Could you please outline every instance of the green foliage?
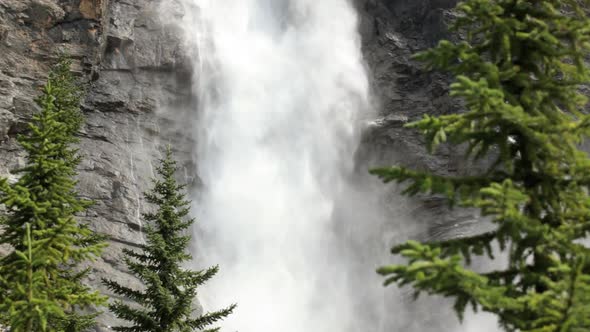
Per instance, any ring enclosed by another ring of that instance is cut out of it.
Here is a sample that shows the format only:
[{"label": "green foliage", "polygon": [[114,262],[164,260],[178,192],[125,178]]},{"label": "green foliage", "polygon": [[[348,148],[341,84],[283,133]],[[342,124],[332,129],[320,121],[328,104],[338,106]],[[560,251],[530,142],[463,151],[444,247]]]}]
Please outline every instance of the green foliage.
[{"label": "green foliage", "polygon": [[62,317],[64,314],[62,308],[59,307],[56,302],[51,300],[51,296],[47,290],[45,279],[44,263],[45,257],[43,242],[33,240],[31,233],[30,225],[26,224],[26,235],[23,242],[27,248],[25,252],[19,251],[15,251],[15,259],[7,266],[13,274],[10,278],[0,275],[0,284],[13,290],[12,296],[6,298],[0,304],[0,311],[6,314],[8,323],[12,331],[17,332],[46,331],[49,317]]},{"label": "green foliage", "polygon": [[[23,279],[19,277],[20,271],[14,267],[26,267],[22,263],[22,253],[28,251],[27,229],[24,225],[29,225],[33,246],[33,257],[37,263],[32,265],[36,282],[44,282],[43,299],[47,309],[47,331],[81,331],[88,327],[94,315],[79,315],[76,309],[105,303],[105,298],[84,285],[82,280],[87,274],[88,270],[78,271],[79,265],[100,255],[104,244],[101,237],[91,231],[87,226],[76,221],[75,215],[86,210],[91,203],[79,198],[75,189],[76,182],[73,178],[76,174],[75,168],[79,161],[76,150],[71,145],[77,141],[74,135],[83,123],[79,109],[80,93],[69,71],[69,61],[63,60],[55,67],[37,102],[42,110],[31,118],[27,135],[18,136],[18,141],[27,154],[26,165],[15,172],[21,176],[16,183],[11,184],[5,179],[0,179],[0,203],[6,207],[7,214],[2,221],[3,232],[0,236],[0,243],[10,245],[15,251],[0,259],[0,275],[4,281],[0,285],[0,303],[14,303],[20,297],[19,288],[10,285],[18,285]],[[39,324],[43,330],[46,324]],[[5,319],[1,313],[0,319]]]},{"label": "green foliage", "polygon": [[80,158],[77,154],[77,150],[72,148],[70,144],[75,144],[79,141],[76,136],[84,122],[84,117],[80,109],[84,91],[70,69],[72,62],[68,57],[62,55],[57,63],[53,68],[49,75],[49,81],[52,82],[54,99],[54,104],[56,111],[56,120],[62,124],[64,132],[63,138],[68,145],[68,149],[64,149],[62,158],[70,162],[73,170],[79,165]]},{"label": "green foliage", "polygon": [[54,104],[59,113],[58,117],[58,121],[64,124],[66,128],[66,136],[73,142],[77,142],[76,135],[85,121],[83,115],[80,110],[80,106],[84,93],[80,87],[80,83],[76,80],[70,68],[71,68],[72,60],[62,55],[58,62],[50,73],[49,79],[53,84],[53,91],[55,98]]},{"label": "green foliage", "polygon": [[132,332],[185,332],[201,330],[230,315],[236,306],[234,305],[219,311],[207,313],[195,318],[193,301],[197,294],[197,288],[213,277],[219,269],[214,267],[201,271],[184,270],[180,265],[192,258],[186,252],[191,237],[182,234],[194,223],[194,219],[185,220],[189,212],[190,202],[185,199],[184,185],[179,185],[175,179],[176,165],[169,147],[165,156],[157,170],[160,179],[153,179],[154,188],[145,194],[146,200],[158,208],[154,213],[147,213],[142,216],[148,223],[145,231],[147,239],[146,244],[140,246],[141,251],[124,250],[125,262],[132,274],[141,280],[147,286],[144,291],[136,290],[123,286],[112,280],[103,281],[115,294],[128,298],[137,305],[129,305],[117,300],[109,306],[118,318],[131,322],[129,327],[122,326],[113,328],[117,331]]},{"label": "green foliage", "polygon": [[[439,45],[415,56],[431,69],[444,70],[455,75],[456,80],[451,86],[451,95],[462,100],[466,110],[461,113],[436,117],[428,116],[408,126],[423,131],[431,151],[444,142],[466,146],[466,157],[476,160],[487,158],[492,160],[488,168],[478,175],[449,177],[397,167],[378,169],[371,172],[386,181],[407,182],[406,194],[413,195],[420,193],[444,195],[452,205],[478,209],[497,226],[490,232],[446,241],[423,243],[412,241],[395,247],[392,252],[408,259],[408,264],[382,267],[378,272],[387,277],[386,283],[412,284],[417,293],[424,292],[455,298],[455,310],[461,318],[468,305],[496,314],[502,326],[508,331],[561,332],[590,331],[590,249],[580,243],[590,234],[590,157],[578,147],[590,133],[590,117],[584,111],[587,101],[580,87],[590,82],[590,71],[585,62],[590,46],[590,22],[587,2],[572,0],[465,0],[458,5],[458,17],[453,28],[466,36],[462,42],[441,41]],[[493,243],[498,243],[510,260],[505,269],[480,274],[468,268],[473,255],[494,258]]]}]

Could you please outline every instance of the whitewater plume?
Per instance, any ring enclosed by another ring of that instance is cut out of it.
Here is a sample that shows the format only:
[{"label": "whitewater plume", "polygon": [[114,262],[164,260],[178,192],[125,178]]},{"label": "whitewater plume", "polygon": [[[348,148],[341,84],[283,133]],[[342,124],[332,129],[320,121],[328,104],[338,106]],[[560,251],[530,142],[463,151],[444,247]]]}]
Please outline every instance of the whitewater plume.
[{"label": "whitewater plume", "polygon": [[354,151],[357,144],[360,119],[368,108],[368,82],[361,56],[356,14],[350,3],[344,0],[301,0],[293,1],[261,0],[185,0],[187,11],[184,26],[195,41],[196,92],[199,98],[198,141],[199,174],[204,184],[199,205],[202,234],[199,241],[208,262],[222,265],[222,272],[202,297],[205,307],[225,306],[230,299],[239,303],[239,310],[224,323],[228,330],[253,331],[355,331],[357,323],[346,278],[335,249],[332,218],[336,198],[346,185],[346,177],[352,169]]},{"label": "whitewater plume", "polygon": [[369,82],[362,57],[357,15],[350,0],[179,0],[183,7],[182,25],[194,73],[192,80],[196,116],[192,119],[197,169],[202,185],[193,192],[199,227],[196,231],[194,255],[202,268],[219,263],[221,272],[198,297],[205,309],[215,310],[237,301],[239,309],[223,323],[224,330],[247,332],[353,332],[364,331],[383,332],[395,330],[428,332],[478,330],[477,320],[469,320],[465,328],[458,328],[456,318],[437,300],[407,307],[408,290],[383,289],[374,268],[392,261],[387,252],[394,239],[398,242],[413,222],[396,213],[408,209],[408,201],[400,199],[393,209],[385,210],[380,199],[390,190],[362,170],[355,170],[354,155],[359,144],[361,124],[371,117]]}]

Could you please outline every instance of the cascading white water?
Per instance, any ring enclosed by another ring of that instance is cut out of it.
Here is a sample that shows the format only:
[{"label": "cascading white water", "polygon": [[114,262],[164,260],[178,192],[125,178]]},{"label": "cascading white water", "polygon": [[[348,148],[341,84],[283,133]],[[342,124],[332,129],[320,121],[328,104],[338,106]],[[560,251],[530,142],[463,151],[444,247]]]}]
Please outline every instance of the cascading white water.
[{"label": "cascading white water", "polygon": [[237,301],[239,310],[223,323],[226,330],[248,332],[359,331],[361,322],[351,299],[357,296],[349,290],[347,273],[335,245],[333,212],[336,199],[346,186],[346,175],[351,171],[359,121],[368,107],[368,79],[363,65],[355,11],[348,0],[184,0],[186,12],[184,26],[189,38],[199,50],[195,59],[197,90],[199,98],[198,147],[199,175],[205,184],[199,202],[201,235],[198,240],[205,262],[220,265],[221,272],[200,297],[206,308],[213,310]]},{"label": "cascading white water", "polygon": [[385,209],[379,197],[392,195],[378,180],[367,176],[365,169],[353,174],[353,155],[358,143],[359,123],[370,116],[368,79],[363,64],[355,10],[349,0],[176,0],[162,3],[163,17],[177,19],[177,2],[184,7],[181,21],[195,73],[192,81],[198,114],[193,120],[199,175],[204,184],[193,196],[199,218],[194,255],[202,268],[219,263],[221,271],[198,296],[206,310],[218,310],[234,302],[238,303],[238,310],[222,324],[226,331],[255,332],[360,332],[419,331],[496,332],[494,317],[469,314],[461,327],[448,303],[435,298],[422,299],[415,305],[408,305],[406,291],[391,287],[384,290],[373,268],[393,261],[387,252],[388,247],[417,231],[415,221],[404,217],[408,202],[396,196],[392,209]]}]

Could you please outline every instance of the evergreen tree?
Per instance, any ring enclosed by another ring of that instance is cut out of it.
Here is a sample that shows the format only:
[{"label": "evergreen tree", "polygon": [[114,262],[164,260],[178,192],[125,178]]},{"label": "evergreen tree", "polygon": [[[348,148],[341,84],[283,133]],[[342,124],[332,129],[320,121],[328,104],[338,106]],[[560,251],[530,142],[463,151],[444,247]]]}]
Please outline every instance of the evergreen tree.
[{"label": "evergreen tree", "polygon": [[53,91],[55,98],[54,102],[56,109],[60,112],[59,117],[59,121],[65,124],[67,137],[73,142],[79,141],[74,135],[78,133],[84,122],[84,117],[80,110],[80,106],[84,93],[84,89],[80,87],[80,83],[74,76],[71,70],[72,60],[66,56],[61,55],[57,63],[49,74],[49,79],[53,84],[54,88]]},{"label": "evergreen tree", "polygon": [[[218,272],[218,266],[201,271],[194,271],[183,269],[180,264],[191,259],[191,255],[186,253],[191,237],[182,234],[194,223],[194,219],[185,220],[189,212],[190,202],[185,199],[184,185],[179,185],[175,179],[176,165],[169,147],[164,158],[156,170],[160,179],[153,179],[154,188],[145,194],[146,200],[157,208],[154,213],[147,213],[142,216],[148,223],[145,230],[147,240],[145,244],[140,246],[140,251],[124,250],[124,259],[131,273],[142,281],[146,287],[144,291],[132,289],[121,285],[111,280],[103,280],[107,287],[117,294],[132,300],[137,305],[128,305],[119,300],[110,305],[110,309],[119,318],[132,323],[129,327],[114,327],[115,331],[138,332],[185,332],[202,330],[231,314],[236,305],[217,311],[194,317],[193,301],[197,294],[197,288],[213,277]],[[206,331],[218,331],[217,328]]]},{"label": "evergreen tree", "polygon": [[[431,69],[448,71],[457,77],[451,87],[451,95],[461,99],[466,109],[458,114],[426,117],[408,125],[423,132],[431,151],[444,142],[466,146],[466,157],[476,160],[486,157],[494,160],[485,171],[475,175],[449,177],[398,167],[385,168],[371,171],[386,181],[407,182],[406,195],[425,193],[444,195],[452,206],[477,208],[497,226],[486,233],[437,242],[410,241],[391,250],[408,259],[407,264],[387,266],[378,270],[387,278],[385,283],[412,284],[417,294],[424,292],[455,298],[455,311],[461,316],[468,305],[496,314],[502,326],[509,331],[561,332],[590,331],[590,249],[582,243],[590,234],[590,158],[578,148],[590,131],[590,117],[584,111],[587,101],[580,88],[590,81],[590,71],[585,62],[590,46],[590,22],[587,2],[575,0],[466,0],[457,5],[458,17],[452,28],[466,37],[458,43],[443,41],[436,47],[416,55]],[[506,268],[479,274],[468,267],[473,256],[494,256],[493,243],[498,243],[509,259]]]},{"label": "evergreen tree", "polygon": [[9,278],[0,275],[0,284],[7,286],[14,290],[12,296],[0,303],[0,311],[6,314],[8,324],[13,332],[46,331],[48,322],[50,316],[63,316],[63,310],[58,306],[56,302],[51,300],[46,288],[44,269],[43,271],[45,256],[44,247],[42,242],[33,240],[31,234],[30,225],[26,224],[26,235],[23,242],[27,248],[26,252],[15,251],[16,258],[7,266],[11,271],[12,276]]},{"label": "evergreen tree", "polygon": [[52,82],[54,99],[54,104],[56,111],[56,120],[64,125],[64,134],[62,138],[65,142],[69,144],[68,149],[64,149],[62,159],[70,161],[72,170],[75,170],[81,160],[77,153],[77,149],[72,148],[72,145],[78,143],[79,139],[76,135],[79,131],[84,123],[84,117],[80,109],[81,102],[84,95],[84,91],[80,86],[80,84],[71,71],[72,60],[65,55],[61,55],[58,62],[52,69],[49,75],[49,81]]},{"label": "evergreen tree", "polygon": [[[79,264],[97,257],[104,246],[102,238],[91,231],[88,226],[77,222],[74,216],[86,210],[90,202],[79,198],[75,189],[76,182],[73,178],[76,174],[75,168],[79,161],[76,150],[71,145],[77,141],[73,135],[78,131],[82,123],[79,107],[80,95],[72,76],[66,72],[70,62],[62,59],[50,76],[41,97],[36,100],[42,110],[31,118],[27,135],[18,136],[18,141],[28,155],[25,167],[16,171],[21,176],[17,182],[12,184],[5,179],[0,179],[0,203],[6,207],[7,215],[2,220],[3,231],[0,235],[0,243],[9,245],[14,249],[12,253],[0,259],[0,275],[3,281],[0,285],[0,303],[13,302],[19,297],[19,288],[10,286],[18,283],[19,271],[15,269],[21,259],[19,254],[28,251],[26,224],[30,225],[31,236],[38,245],[39,264],[33,265],[35,276],[40,275],[44,283],[46,300],[51,302],[53,314],[48,317],[48,329],[52,331],[81,331],[93,324],[94,315],[82,315],[77,313],[77,309],[104,303],[104,298],[83,284],[82,280],[89,271],[76,269]],[[55,313],[55,308],[59,308],[59,313]],[[1,312],[0,318],[5,318]]]}]

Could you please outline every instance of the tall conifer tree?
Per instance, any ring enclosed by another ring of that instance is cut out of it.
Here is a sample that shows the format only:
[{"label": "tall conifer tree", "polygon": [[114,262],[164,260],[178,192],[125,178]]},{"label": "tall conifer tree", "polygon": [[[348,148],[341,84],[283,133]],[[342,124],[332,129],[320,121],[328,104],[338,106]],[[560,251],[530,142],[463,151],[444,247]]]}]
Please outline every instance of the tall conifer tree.
[{"label": "tall conifer tree", "polygon": [[[387,277],[386,283],[412,284],[417,293],[424,292],[455,298],[455,310],[461,316],[468,305],[496,314],[507,331],[564,332],[590,331],[590,249],[582,243],[590,234],[590,158],[578,147],[590,133],[590,118],[585,111],[587,100],[581,88],[590,81],[590,71],[586,63],[590,42],[590,22],[587,2],[575,0],[465,0],[458,5],[454,29],[466,37],[460,43],[442,41],[437,47],[417,55],[429,68],[447,71],[455,75],[456,81],[451,86],[451,95],[462,100],[466,110],[457,114],[426,117],[408,126],[423,132],[432,150],[445,141],[467,147],[466,156],[477,160],[486,157],[494,160],[484,172],[469,176],[447,177],[396,166],[372,171],[386,181],[407,182],[406,194],[430,193],[444,195],[452,205],[478,209],[495,223],[496,228],[486,233],[438,242],[409,242],[392,249],[409,260],[407,264],[382,267],[379,272]],[[473,256],[494,256],[493,243],[498,243],[510,260],[506,268],[480,274],[468,267]]]},{"label": "tall conifer tree", "polygon": [[[155,212],[142,215],[147,222],[145,231],[147,239],[146,244],[140,246],[140,251],[124,250],[125,261],[131,273],[142,281],[146,287],[144,291],[129,288],[111,280],[104,280],[105,284],[115,293],[133,301],[135,305],[126,304],[121,301],[116,301],[110,305],[110,309],[119,318],[130,322],[131,326],[116,326],[113,330],[128,332],[181,332],[200,331],[231,314],[236,305],[196,317],[194,311],[193,302],[197,294],[197,288],[212,278],[219,271],[217,266],[201,271],[193,271],[181,268],[182,263],[190,260],[192,256],[186,252],[190,241],[190,236],[184,234],[195,221],[187,218],[190,202],[186,200],[184,192],[185,185],[179,185],[175,179],[176,164],[169,147],[157,170],[158,178],[153,180],[153,189],[145,195],[147,201],[156,207]],[[216,331],[219,329],[215,328],[205,331]]]},{"label": "tall conifer tree", "polygon": [[[93,259],[99,255],[104,245],[101,238],[75,219],[75,215],[86,210],[90,202],[79,198],[75,188],[76,182],[74,178],[79,160],[76,149],[72,145],[78,141],[74,136],[80,128],[82,121],[79,105],[81,93],[69,71],[70,61],[63,58],[50,74],[42,96],[36,100],[42,111],[32,116],[27,134],[18,137],[18,141],[27,154],[26,165],[15,172],[21,176],[16,183],[10,183],[5,179],[0,179],[0,203],[6,207],[8,213],[2,220],[2,232],[0,236],[0,243],[9,245],[14,249],[12,253],[0,259],[0,303],[19,303],[23,295],[19,287],[13,287],[22,281],[23,274],[16,267],[31,268],[36,283],[43,281],[44,302],[37,304],[36,310],[43,311],[46,304],[52,308],[48,313],[47,324],[40,321],[33,322],[33,328],[25,331],[82,331],[92,325],[94,316],[78,314],[77,310],[104,303],[105,299],[82,282],[88,271],[77,268],[80,263]],[[30,252],[31,243],[35,244],[33,263],[23,264],[23,253]],[[0,313],[0,318],[5,320],[4,313]]]}]

